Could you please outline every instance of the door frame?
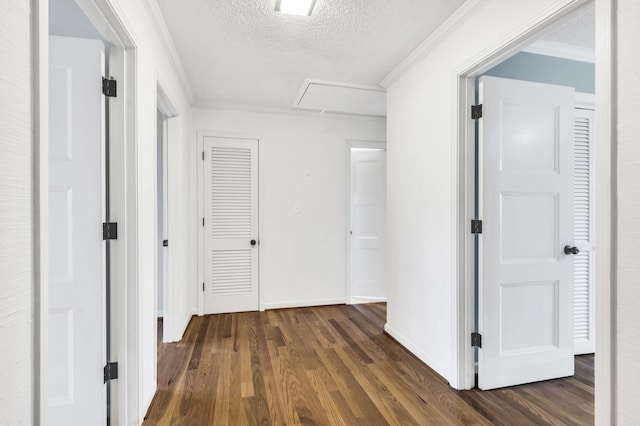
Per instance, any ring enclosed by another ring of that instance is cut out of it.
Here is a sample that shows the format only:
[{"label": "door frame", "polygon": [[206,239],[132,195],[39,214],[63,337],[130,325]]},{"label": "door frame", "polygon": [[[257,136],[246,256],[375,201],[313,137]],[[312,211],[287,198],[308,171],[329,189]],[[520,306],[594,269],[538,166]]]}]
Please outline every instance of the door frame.
[{"label": "door frame", "polygon": [[[139,309],[137,285],[137,218],[136,203],[137,147],[135,103],[137,42],[131,29],[120,18],[118,12],[109,0],[76,0],[76,2],[109,45],[109,74],[119,80],[118,102],[111,101],[109,109],[110,157],[110,219],[121,223],[119,237],[110,247],[111,257],[111,322],[110,326],[111,350],[107,360],[119,362],[119,378],[112,382],[111,418],[118,424],[136,423],[139,417],[138,385],[139,360],[137,346],[139,332],[137,319]],[[33,104],[34,257],[34,424],[47,424],[48,351],[49,259],[48,253],[49,229],[48,217],[49,209],[48,191],[49,183],[48,159],[49,155],[48,65],[49,49],[49,8],[47,0],[32,0],[32,73]]]},{"label": "door frame", "polygon": [[[532,39],[540,36],[577,10],[594,1],[565,0],[551,7],[542,15],[534,17],[527,26],[486,49],[478,56],[454,71],[452,83],[457,94],[454,98],[457,140],[452,158],[455,178],[453,205],[455,225],[452,237],[454,258],[453,275],[456,283],[453,287],[453,328],[452,375],[451,386],[457,389],[471,389],[475,384],[474,351],[470,344],[470,337],[474,324],[474,252],[473,235],[469,231],[470,221],[474,218],[474,188],[475,124],[470,115],[470,108],[475,102],[475,78],[522,49]],[[611,305],[615,297],[615,283],[613,276],[615,234],[613,233],[615,216],[614,194],[616,189],[612,165],[612,152],[615,130],[612,126],[614,91],[614,59],[612,27],[615,17],[611,0],[594,0],[596,9],[596,132],[597,143],[595,154],[598,160],[595,165],[597,201],[595,211],[596,240],[598,244],[595,264],[596,272],[596,320],[595,416],[596,424],[611,424],[615,384],[615,377],[612,373],[615,350],[611,328],[614,323],[615,308]]]},{"label": "door frame", "polygon": [[[170,236],[178,237],[178,232],[174,231],[179,229],[180,223],[176,220],[180,212],[174,211],[177,205],[172,206],[168,201],[172,194],[180,193],[176,179],[168,179],[176,163],[170,162],[171,156],[176,156],[180,139],[178,121],[179,112],[164,87],[167,87],[156,74],[156,105],[163,117],[163,168],[162,172],[163,184],[163,206],[158,205],[157,190],[159,182],[156,182],[156,194],[154,202],[157,211],[159,207],[163,208],[163,227],[166,239],[170,240]],[[163,336],[162,343],[174,342],[180,340],[182,330],[176,331],[174,295],[176,291],[175,286],[175,271],[174,265],[178,264],[177,251],[171,249],[171,244],[163,254]],[[157,315],[158,309],[156,292],[155,297],[155,311]],[[157,364],[157,353],[154,352],[154,365]],[[156,245],[156,259],[161,248]],[[179,246],[175,240],[173,247]],[[157,278],[155,287],[157,292]],[[159,235],[154,239],[158,241]],[[158,127],[156,122],[156,132]]]},{"label": "door frame", "polygon": [[195,221],[197,228],[197,251],[198,255],[196,292],[197,296],[197,313],[199,317],[205,315],[204,308],[203,286],[204,282],[204,228],[201,224],[204,216],[204,196],[203,192],[204,178],[204,166],[202,157],[204,150],[204,137],[235,139],[258,140],[258,243],[257,247],[258,253],[258,281],[257,286],[259,311],[265,311],[264,290],[264,285],[261,278],[263,265],[262,259],[266,233],[261,208],[264,204],[265,196],[265,185],[263,185],[264,167],[264,158],[265,146],[261,134],[210,130],[197,130],[197,137],[197,200],[197,214]]},{"label": "door frame", "polygon": [[348,305],[352,304],[351,295],[351,235],[350,233],[352,228],[351,219],[351,149],[355,148],[378,149],[386,151],[387,147],[386,141],[370,140],[358,140],[346,139],[346,175],[347,179],[346,190],[346,212],[345,245],[346,249],[345,282],[345,300]]}]

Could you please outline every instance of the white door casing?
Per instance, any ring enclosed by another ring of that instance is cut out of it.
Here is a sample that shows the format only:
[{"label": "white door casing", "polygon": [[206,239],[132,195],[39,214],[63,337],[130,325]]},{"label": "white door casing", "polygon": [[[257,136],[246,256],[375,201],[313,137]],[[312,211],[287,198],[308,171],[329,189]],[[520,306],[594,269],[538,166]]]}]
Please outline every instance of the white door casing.
[{"label": "white door casing", "polygon": [[48,425],[100,425],[106,422],[106,396],[102,369],[106,362],[105,295],[105,245],[102,239],[102,223],[104,219],[104,100],[101,90],[101,81],[104,71],[104,46],[102,41],[51,36],[49,42],[50,59],[49,72],[50,155],[49,160],[49,257],[50,261],[49,316],[49,358]]},{"label": "white door casing", "polygon": [[204,137],[203,198],[204,236],[203,240],[204,266],[204,314],[252,311],[259,310],[258,289],[258,140],[209,137]]},{"label": "white door casing", "polygon": [[350,217],[351,228],[350,255],[350,286],[349,303],[368,303],[386,300],[385,275],[386,253],[385,255],[386,241],[386,151],[381,149],[371,149],[351,148],[350,196],[351,208]]},{"label": "white door casing", "polygon": [[479,351],[478,385],[483,390],[574,375],[573,345],[573,255],[564,254],[565,245],[573,246],[574,237],[573,208],[574,153],[573,142],[574,104],[575,94],[572,88],[482,76],[480,80],[480,100],[483,106],[483,116],[479,123],[480,213],[483,220],[479,258],[479,331],[482,336],[482,347]]}]

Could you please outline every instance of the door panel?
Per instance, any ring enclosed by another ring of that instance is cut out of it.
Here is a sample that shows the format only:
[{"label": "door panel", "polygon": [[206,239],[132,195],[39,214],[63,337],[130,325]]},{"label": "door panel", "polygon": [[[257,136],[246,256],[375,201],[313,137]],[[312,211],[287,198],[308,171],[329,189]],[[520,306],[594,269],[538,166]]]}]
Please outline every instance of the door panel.
[{"label": "door panel", "polygon": [[258,140],[230,139],[207,137],[204,140],[204,219],[204,243],[205,263],[204,310],[206,314],[259,310],[258,289]]},{"label": "door panel", "polygon": [[585,109],[575,109],[575,172],[574,201],[575,245],[580,249],[580,253],[574,259],[574,351],[576,355],[595,352],[594,321],[594,238],[592,214],[594,210],[593,187],[593,160],[594,111]]},{"label": "door panel", "polygon": [[386,150],[369,150],[351,149],[351,268],[350,303],[364,303],[385,300],[387,294],[385,286],[386,202]]},{"label": "door panel", "polygon": [[100,425],[106,422],[105,397],[102,370],[105,363],[105,318],[104,245],[102,239],[102,224],[104,216],[104,101],[101,91],[101,78],[104,73],[104,45],[101,41],[50,36],[50,86],[49,230],[49,358],[49,425]]},{"label": "door panel", "polygon": [[564,245],[574,246],[573,151],[574,90],[570,88],[489,77],[482,77],[480,81],[480,98],[483,105],[483,117],[480,121],[481,207],[483,226],[481,241],[479,330],[482,335],[482,347],[479,351],[479,388],[489,389],[573,375],[573,255],[564,254]]}]

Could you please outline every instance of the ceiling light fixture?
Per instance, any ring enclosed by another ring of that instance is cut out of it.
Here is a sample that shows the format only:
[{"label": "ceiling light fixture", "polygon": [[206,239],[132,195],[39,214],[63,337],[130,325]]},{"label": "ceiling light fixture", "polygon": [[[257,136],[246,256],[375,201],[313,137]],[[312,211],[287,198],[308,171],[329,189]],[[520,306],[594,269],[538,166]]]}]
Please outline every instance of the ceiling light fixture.
[{"label": "ceiling light fixture", "polygon": [[275,10],[282,13],[303,16],[311,16],[311,14],[315,5],[316,0],[277,0]]}]

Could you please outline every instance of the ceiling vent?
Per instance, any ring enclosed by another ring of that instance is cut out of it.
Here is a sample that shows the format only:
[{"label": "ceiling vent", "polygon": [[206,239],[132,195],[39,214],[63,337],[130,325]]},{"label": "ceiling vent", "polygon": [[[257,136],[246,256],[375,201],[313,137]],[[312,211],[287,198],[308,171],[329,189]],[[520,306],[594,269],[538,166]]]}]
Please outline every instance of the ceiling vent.
[{"label": "ceiling vent", "polygon": [[365,86],[306,79],[303,84],[293,104],[293,108],[316,111],[382,117],[386,116],[386,91],[382,88],[374,86]]}]

